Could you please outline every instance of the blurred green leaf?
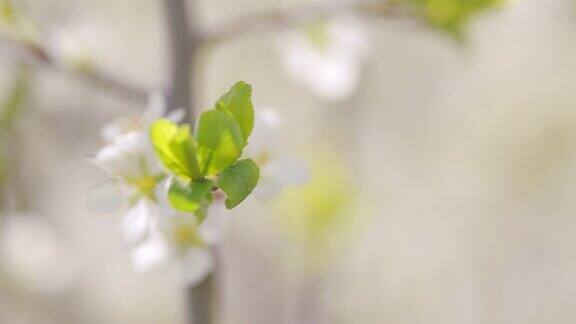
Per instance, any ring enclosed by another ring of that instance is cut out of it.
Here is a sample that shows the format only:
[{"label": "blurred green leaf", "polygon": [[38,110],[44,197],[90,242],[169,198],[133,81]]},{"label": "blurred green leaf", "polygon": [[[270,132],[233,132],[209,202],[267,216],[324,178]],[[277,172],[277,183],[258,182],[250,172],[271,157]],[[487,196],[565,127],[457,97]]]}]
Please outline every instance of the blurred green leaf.
[{"label": "blurred green leaf", "polygon": [[322,249],[328,240],[336,235],[344,236],[344,232],[348,231],[353,220],[357,215],[352,210],[356,196],[356,189],[351,179],[351,175],[340,157],[330,152],[316,153],[312,162],[312,176],[309,182],[302,186],[287,189],[277,201],[279,210],[283,214],[286,227],[290,235],[308,245],[310,249]]},{"label": "blurred green leaf", "polygon": [[225,204],[228,209],[232,209],[245,199],[253,190],[257,185],[259,177],[259,169],[255,162],[250,159],[244,159],[238,161],[222,172],[217,186],[226,193],[227,197]]},{"label": "blurred green leaf", "polygon": [[155,151],[156,155],[168,170],[183,181],[188,182],[192,180],[200,178],[200,172],[196,158],[194,141],[190,134],[190,129],[189,125],[179,126],[172,122],[166,119],[160,119],[151,126],[150,133],[151,138]]},{"label": "blurred green leaf", "polygon": [[14,21],[15,15],[14,8],[10,0],[0,0],[0,18],[2,21],[6,21],[7,23],[11,23]]},{"label": "blurred green leaf", "polygon": [[208,196],[213,186],[212,182],[207,180],[202,181],[195,181],[185,184],[178,181],[173,181],[170,186],[168,192],[168,197],[169,201],[174,208],[180,211],[187,212],[195,212],[201,209],[201,207],[209,202]]},{"label": "blurred green leaf", "polygon": [[462,39],[463,35],[463,30],[473,16],[483,11],[490,9],[495,9],[503,4],[506,0],[400,0],[414,6],[429,20],[431,24],[447,32],[458,39]]},{"label": "blurred green leaf", "polygon": [[233,163],[239,158],[246,143],[243,137],[240,127],[231,113],[224,110],[211,110],[205,112],[200,116],[196,133],[198,144],[198,153],[197,157],[203,175],[213,176],[225,169]]},{"label": "blurred green leaf", "polygon": [[252,90],[251,86],[243,81],[239,81],[233,85],[229,91],[219,98],[216,104],[216,109],[229,111],[235,118],[242,132],[244,140],[247,141],[253,129],[254,121],[254,110],[251,98]]}]

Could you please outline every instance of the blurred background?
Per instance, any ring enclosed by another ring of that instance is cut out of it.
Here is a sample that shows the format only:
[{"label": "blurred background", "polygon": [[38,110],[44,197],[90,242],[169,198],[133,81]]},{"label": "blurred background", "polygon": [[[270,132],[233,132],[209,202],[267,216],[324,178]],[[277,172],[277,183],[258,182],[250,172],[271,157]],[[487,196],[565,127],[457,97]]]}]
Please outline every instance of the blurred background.
[{"label": "blurred background", "polygon": [[[415,19],[361,18],[346,14],[336,18],[350,25],[352,42],[342,44],[353,70],[322,79],[310,61],[298,56],[299,30],[249,34],[203,49],[197,77],[198,104],[206,109],[238,79],[252,83],[255,108],[274,108],[283,121],[276,146],[309,162],[313,174],[309,184],[285,191],[266,201],[251,198],[232,212],[232,225],[222,246],[224,265],[223,322],[239,324],[302,323],[301,315],[310,323],[471,323],[572,323],[576,321],[576,109],[576,9],[572,0],[521,0],[479,13],[468,21],[463,40]],[[141,113],[146,105],[48,67],[20,64],[21,53],[0,45],[0,101],[3,111],[0,126],[0,185],[2,200],[0,236],[0,323],[183,323],[186,317],[185,291],[170,268],[164,267],[141,275],[134,271],[119,232],[120,213],[94,214],[85,208],[88,190],[107,177],[88,160],[103,145],[99,128],[116,118]],[[38,27],[37,33],[50,52],[82,71],[94,67],[147,89],[161,89],[167,76],[166,33],[161,3],[152,0],[94,1],[50,0],[19,0],[14,3]],[[199,23],[210,26],[244,14],[280,6],[275,0],[198,0],[194,11]],[[337,97],[328,89],[315,89],[313,83],[349,78],[347,85],[335,85]],[[316,239],[301,239],[302,230]]]}]

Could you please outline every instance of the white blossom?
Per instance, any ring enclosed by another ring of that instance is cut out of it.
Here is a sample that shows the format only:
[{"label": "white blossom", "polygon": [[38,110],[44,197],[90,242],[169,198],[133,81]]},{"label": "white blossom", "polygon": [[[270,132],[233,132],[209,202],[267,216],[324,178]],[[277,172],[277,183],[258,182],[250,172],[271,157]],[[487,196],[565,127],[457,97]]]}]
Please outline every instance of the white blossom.
[{"label": "white blossom", "polygon": [[182,269],[182,279],[185,285],[189,287],[195,286],[202,282],[212,271],[214,267],[214,257],[209,249],[205,248],[198,248],[194,249],[190,249],[183,258]]},{"label": "white blossom", "polygon": [[305,162],[297,158],[289,156],[274,159],[264,165],[261,171],[261,178],[259,183],[255,190],[255,194],[265,199],[274,197],[287,187],[296,186],[304,184],[310,179],[310,172],[308,167]]},{"label": "white blossom", "polygon": [[114,33],[108,26],[97,23],[97,20],[87,17],[81,21],[72,21],[57,25],[48,30],[46,43],[50,53],[54,58],[58,59],[60,64],[71,66],[78,68],[90,68],[94,61],[100,58],[98,53],[102,53],[104,49],[109,49],[114,47],[113,43],[109,41],[109,37],[102,37],[102,35],[114,35]]},{"label": "white blossom", "polygon": [[140,244],[135,246],[131,251],[131,256],[134,267],[137,271],[142,273],[151,270],[156,265],[166,261],[169,253],[169,246],[158,229],[154,228],[153,229],[147,239]]},{"label": "white blossom", "polygon": [[141,115],[128,117],[129,118],[120,118],[103,127],[101,134],[102,138],[108,143],[113,143],[120,137],[133,131],[142,132],[147,133],[149,128],[154,121],[161,118],[167,118],[176,123],[181,122],[184,117],[184,111],[181,109],[174,110],[167,114],[165,99],[160,93],[154,93],[149,96],[147,108]]},{"label": "white blossom", "polygon": [[122,220],[121,229],[123,238],[126,244],[131,245],[135,245],[144,241],[147,237],[150,231],[154,230],[154,222],[159,216],[159,206],[151,200],[146,198],[141,198],[128,210]]},{"label": "white blossom", "polygon": [[292,156],[286,156],[281,153],[279,149],[279,132],[281,125],[281,118],[277,111],[270,108],[262,108],[258,110],[255,118],[254,129],[251,138],[250,144],[247,148],[246,154],[255,159],[261,169],[261,176],[258,185],[255,190],[255,194],[259,197],[266,199],[270,198],[278,194],[286,187],[300,185],[308,181],[310,176],[307,164],[302,160]]},{"label": "white blossom", "polygon": [[364,29],[355,21],[346,19],[321,21],[311,25],[307,29],[291,31],[282,36],[279,41],[284,64],[290,76],[295,80],[301,83],[317,96],[328,101],[340,101],[350,96],[357,88],[360,80],[362,64],[367,53],[368,41]]},{"label": "white blossom", "polygon": [[114,138],[113,142],[101,149],[94,158],[94,162],[111,176],[121,178],[128,181],[134,181],[150,175],[155,175],[161,172],[160,167],[155,158],[147,133],[138,131],[130,131],[124,134],[119,135]]},{"label": "white blossom", "polygon": [[[166,110],[163,97],[159,95],[152,95],[147,108],[142,115],[129,118],[122,118],[111,123],[103,128],[101,134],[106,144],[95,156],[94,163],[103,169],[113,180],[99,186],[99,194],[91,194],[94,206],[120,192],[128,206],[125,210],[120,225],[121,235],[125,243],[130,249],[130,255],[135,270],[141,273],[149,271],[160,265],[176,267],[182,271],[182,277],[188,286],[197,284],[211,272],[214,263],[210,247],[220,242],[227,223],[227,216],[224,212],[222,201],[217,201],[210,206],[205,220],[198,226],[195,215],[178,212],[170,206],[167,196],[169,182],[154,154],[152,144],[148,134],[149,127],[157,120],[164,117]],[[176,123],[183,119],[183,110],[177,110],[166,117]]]},{"label": "white blossom", "polygon": [[156,222],[147,234],[147,239],[133,249],[131,253],[132,261],[136,270],[140,272],[147,272],[163,264],[175,267],[181,270],[182,279],[187,286],[193,286],[199,283],[213,270],[214,258],[211,251],[211,247],[221,242],[228,223],[228,217],[224,211],[222,201],[218,201],[212,204],[205,220],[199,226],[194,215],[181,213],[174,211],[169,214],[165,214],[158,218],[154,218],[151,222]]},{"label": "white blossom", "polygon": [[[146,178],[154,177],[161,173],[161,169],[159,164],[155,157],[148,132],[151,125],[157,119],[164,118],[166,111],[165,101],[162,95],[158,94],[151,94],[148,105],[146,109],[141,115],[125,118],[121,118],[103,127],[101,134],[106,144],[96,155],[93,161],[111,176],[134,184]],[[184,116],[184,112],[179,108],[165,116],[175,122],[181,121]]]}]

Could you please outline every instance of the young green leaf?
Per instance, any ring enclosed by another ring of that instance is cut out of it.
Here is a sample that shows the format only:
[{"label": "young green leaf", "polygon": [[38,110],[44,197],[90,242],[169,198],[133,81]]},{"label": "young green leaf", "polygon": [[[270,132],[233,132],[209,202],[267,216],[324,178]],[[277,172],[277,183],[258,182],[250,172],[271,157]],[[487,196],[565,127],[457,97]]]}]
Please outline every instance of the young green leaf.
[{"label": "young green leaf", "polygon": [[196,133],[198,143],[197,156],[201,171],[203,175],[213,176],[225,169],[239,158],[246,143],[243,138],[240,128],[238,124],[230,112],[218,110],[210,110],[205,112],[200,116]]},{"label": "young green leaf", "polygon": [[216,109],[229,111],[234,117],[240,126],[245,142],[247,140],[253,130],[254,120],[254,110],[251,98],[252,90],[251,86],[243,81],[239,81],[231,87],[229,91],[219,98],[216,104]]},{"label": "young green leaf", "polygon": [[244,159],[238,161],[222,172],[217,186],[226,193],[227,197],[225,204],[228,209],[232,209],[245,199],[253,190],[257,185],[259,177],[259,167],[250,159]]},{"label": "young green leaf", "polygon": [[207,204],[209,200],[208,196],[213,186],[212,181],[193,181],[188,184],[182,183],[176,180],[171,183],[168,192],[168,199],[171,205],[177,210],[185,212],[195,212],[201,209],[203,205]]},{"label": "young green leaf", "polygon": [[193,139],[190,134],[190,130],[189,125],[179,126],[166,119],[160,119],[151,126],[150,133],[151,138],[155,151],[156,155],[168,170],[183,181],[187,182],[200,177],[200,173],[196,157]]}]

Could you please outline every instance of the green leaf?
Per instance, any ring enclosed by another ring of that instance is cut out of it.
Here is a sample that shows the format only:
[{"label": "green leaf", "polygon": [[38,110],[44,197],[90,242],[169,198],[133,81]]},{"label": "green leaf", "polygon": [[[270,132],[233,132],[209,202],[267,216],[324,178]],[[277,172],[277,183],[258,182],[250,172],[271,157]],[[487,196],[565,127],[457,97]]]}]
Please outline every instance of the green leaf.
[{"label": "green leaf", "polygon": [[259,175],[259,169],[255,162],[250,159],[244,159],[238,161],[222,172],[217,186],[226,193],[227,197],[225,204],[228,209],[232,209],[240,203],[251,193],[258,183]]},{"label": "green leaf", "polygon": [[201,209],[203,205],[207,204],[209,200],[208,196],[213,186],[212,181],[193,181],[187,184],[185,184],[176,180],[171,183],[168,192],[168,199],[171,205],[177,210],[185,212],[195,212]]},{"label": "green leaf", "polygon": [[231,87],[229,91],[219,98],[216,104],[216,109],[229,111],[234,117],[240,126],[245,142],[247,140],[253,130],[254,120],[254,110],[251,98],[252,90],[251,86],[243,81],[239,81]]},{"label": "green leaf", "polygon": [[156,155],[168,170],[183,181],[187,182],[196,179],[200,178],[200,173],[196,157],[193,139],[190,134],[190,129],[189,125],[179,126],[172,122],[166,119],[160,119],[151,126],[150,133],[151,138],[155,151]]},{"label": "green leaf", "polygon": [[239,158],[246,143],[243,138],[240,127],[230,112],[217,110],[211,110],[205,112],[200,116],[196,134],[198,143],[197,156],[200,167],[203,175],[213,176],[225,169]]}]

